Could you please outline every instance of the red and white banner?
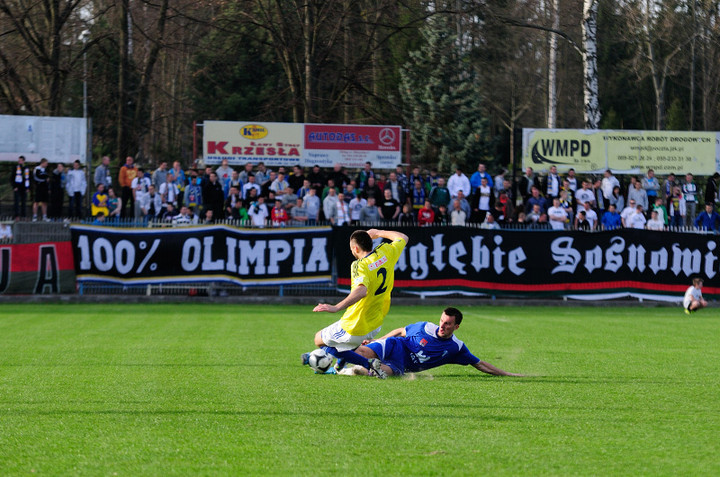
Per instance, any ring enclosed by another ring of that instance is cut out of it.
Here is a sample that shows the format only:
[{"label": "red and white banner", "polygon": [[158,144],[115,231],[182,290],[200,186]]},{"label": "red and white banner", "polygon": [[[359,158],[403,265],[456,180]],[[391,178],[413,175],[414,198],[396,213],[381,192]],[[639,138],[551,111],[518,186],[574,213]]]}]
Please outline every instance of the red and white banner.
[{"label": "red and white banner", "polygon": [[223,159],[227,159],[231,165],[243,165],[249,162],[255,164],[262,162],[269,166],[291,166],[297,164],[306,167],[317,165],[324,167],[331,167],[337,163],[349,168],[359,168],[370,161],[375,169],[392,169],[401,162],[401,126],[302,124],[304,123],[254,123],[211,121],[204,121],[204,159],[206,164],[219,164]]}]

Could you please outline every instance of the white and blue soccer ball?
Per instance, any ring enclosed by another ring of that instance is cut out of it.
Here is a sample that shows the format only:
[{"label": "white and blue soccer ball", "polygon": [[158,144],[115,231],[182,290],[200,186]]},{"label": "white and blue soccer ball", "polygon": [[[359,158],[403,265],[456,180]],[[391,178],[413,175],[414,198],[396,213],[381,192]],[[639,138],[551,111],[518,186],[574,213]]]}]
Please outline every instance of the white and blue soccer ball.
[{"label": "white and blue soccer ball", "polygon": [[310,354],[308,361],[309,366],[318,373],[325,373],[332,365],[333,360],[331,356],[323,350],[318,348],[318,349],[313,350]]}]

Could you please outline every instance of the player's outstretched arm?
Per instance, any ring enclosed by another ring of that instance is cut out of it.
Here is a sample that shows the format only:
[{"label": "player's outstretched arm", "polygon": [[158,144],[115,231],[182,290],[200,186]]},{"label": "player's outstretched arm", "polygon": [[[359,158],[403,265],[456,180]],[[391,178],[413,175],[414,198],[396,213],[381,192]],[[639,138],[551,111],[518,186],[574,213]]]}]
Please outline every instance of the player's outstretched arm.
[{"label": "player's outstretched arm", "polygon": [[403,327],[394,330],[379,338],[378,338],[371,340],[364,340],[361,344],[365,345],[373,341],[376,341],[391,337],[405,337],[406,335],[406,329]]},{"label": "player's outstretched arm", "polygon": [[367,231],[367,232],[371,239],[382,238],[387,239],[393,241],[399,239],[403,239],[407,243],[409,239],[408,236],[400,232],[375,229],[371,229]]},{"label": "player's outstretched arm", "polygon": [[482,372],[493,375],[498,376],[508,376],[521,377],[525,375],[514,373],[510,373],[500,369],[496,367],[489,363],[482,361],[480,361],[472,366]]},{"label": "player's outstretched arm", "polygon": [[336,305],[324,304],[319,304],[312,310],[315,312],[327,312],[334,313],[353,305],[362,299],[367,295],[367,289],[364,285],[360,285],[351,291],[348,296]]}]

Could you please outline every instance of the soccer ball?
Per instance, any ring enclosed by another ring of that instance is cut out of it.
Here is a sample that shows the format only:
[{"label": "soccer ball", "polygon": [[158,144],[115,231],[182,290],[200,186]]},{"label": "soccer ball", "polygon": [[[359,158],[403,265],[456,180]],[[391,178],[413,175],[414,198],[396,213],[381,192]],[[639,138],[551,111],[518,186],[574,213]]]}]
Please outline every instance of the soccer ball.
[{"label": "soccer ball", "polygon": [[325,352],[324,350],[320,349],[316,349],[311,352],[308,361],[309,366],[313,369],[318,373],[325,373],[332,365],[332,357]]}]

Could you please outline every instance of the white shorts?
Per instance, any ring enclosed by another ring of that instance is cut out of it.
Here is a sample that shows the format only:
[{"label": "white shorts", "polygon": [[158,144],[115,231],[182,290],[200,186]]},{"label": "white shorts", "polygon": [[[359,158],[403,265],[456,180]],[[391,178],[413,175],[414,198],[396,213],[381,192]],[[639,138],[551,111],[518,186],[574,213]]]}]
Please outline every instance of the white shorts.
[{"label": "white shorts", "polygon": [[339,351],[344,351],[353,350],[360,346],[364,340],[371,340],[380,332],[381,326],[365,335],[359,336],[351,335],[341,327],[340,321],[338,321],[321,330],[321,337],[326,346],[335,348]]}]

